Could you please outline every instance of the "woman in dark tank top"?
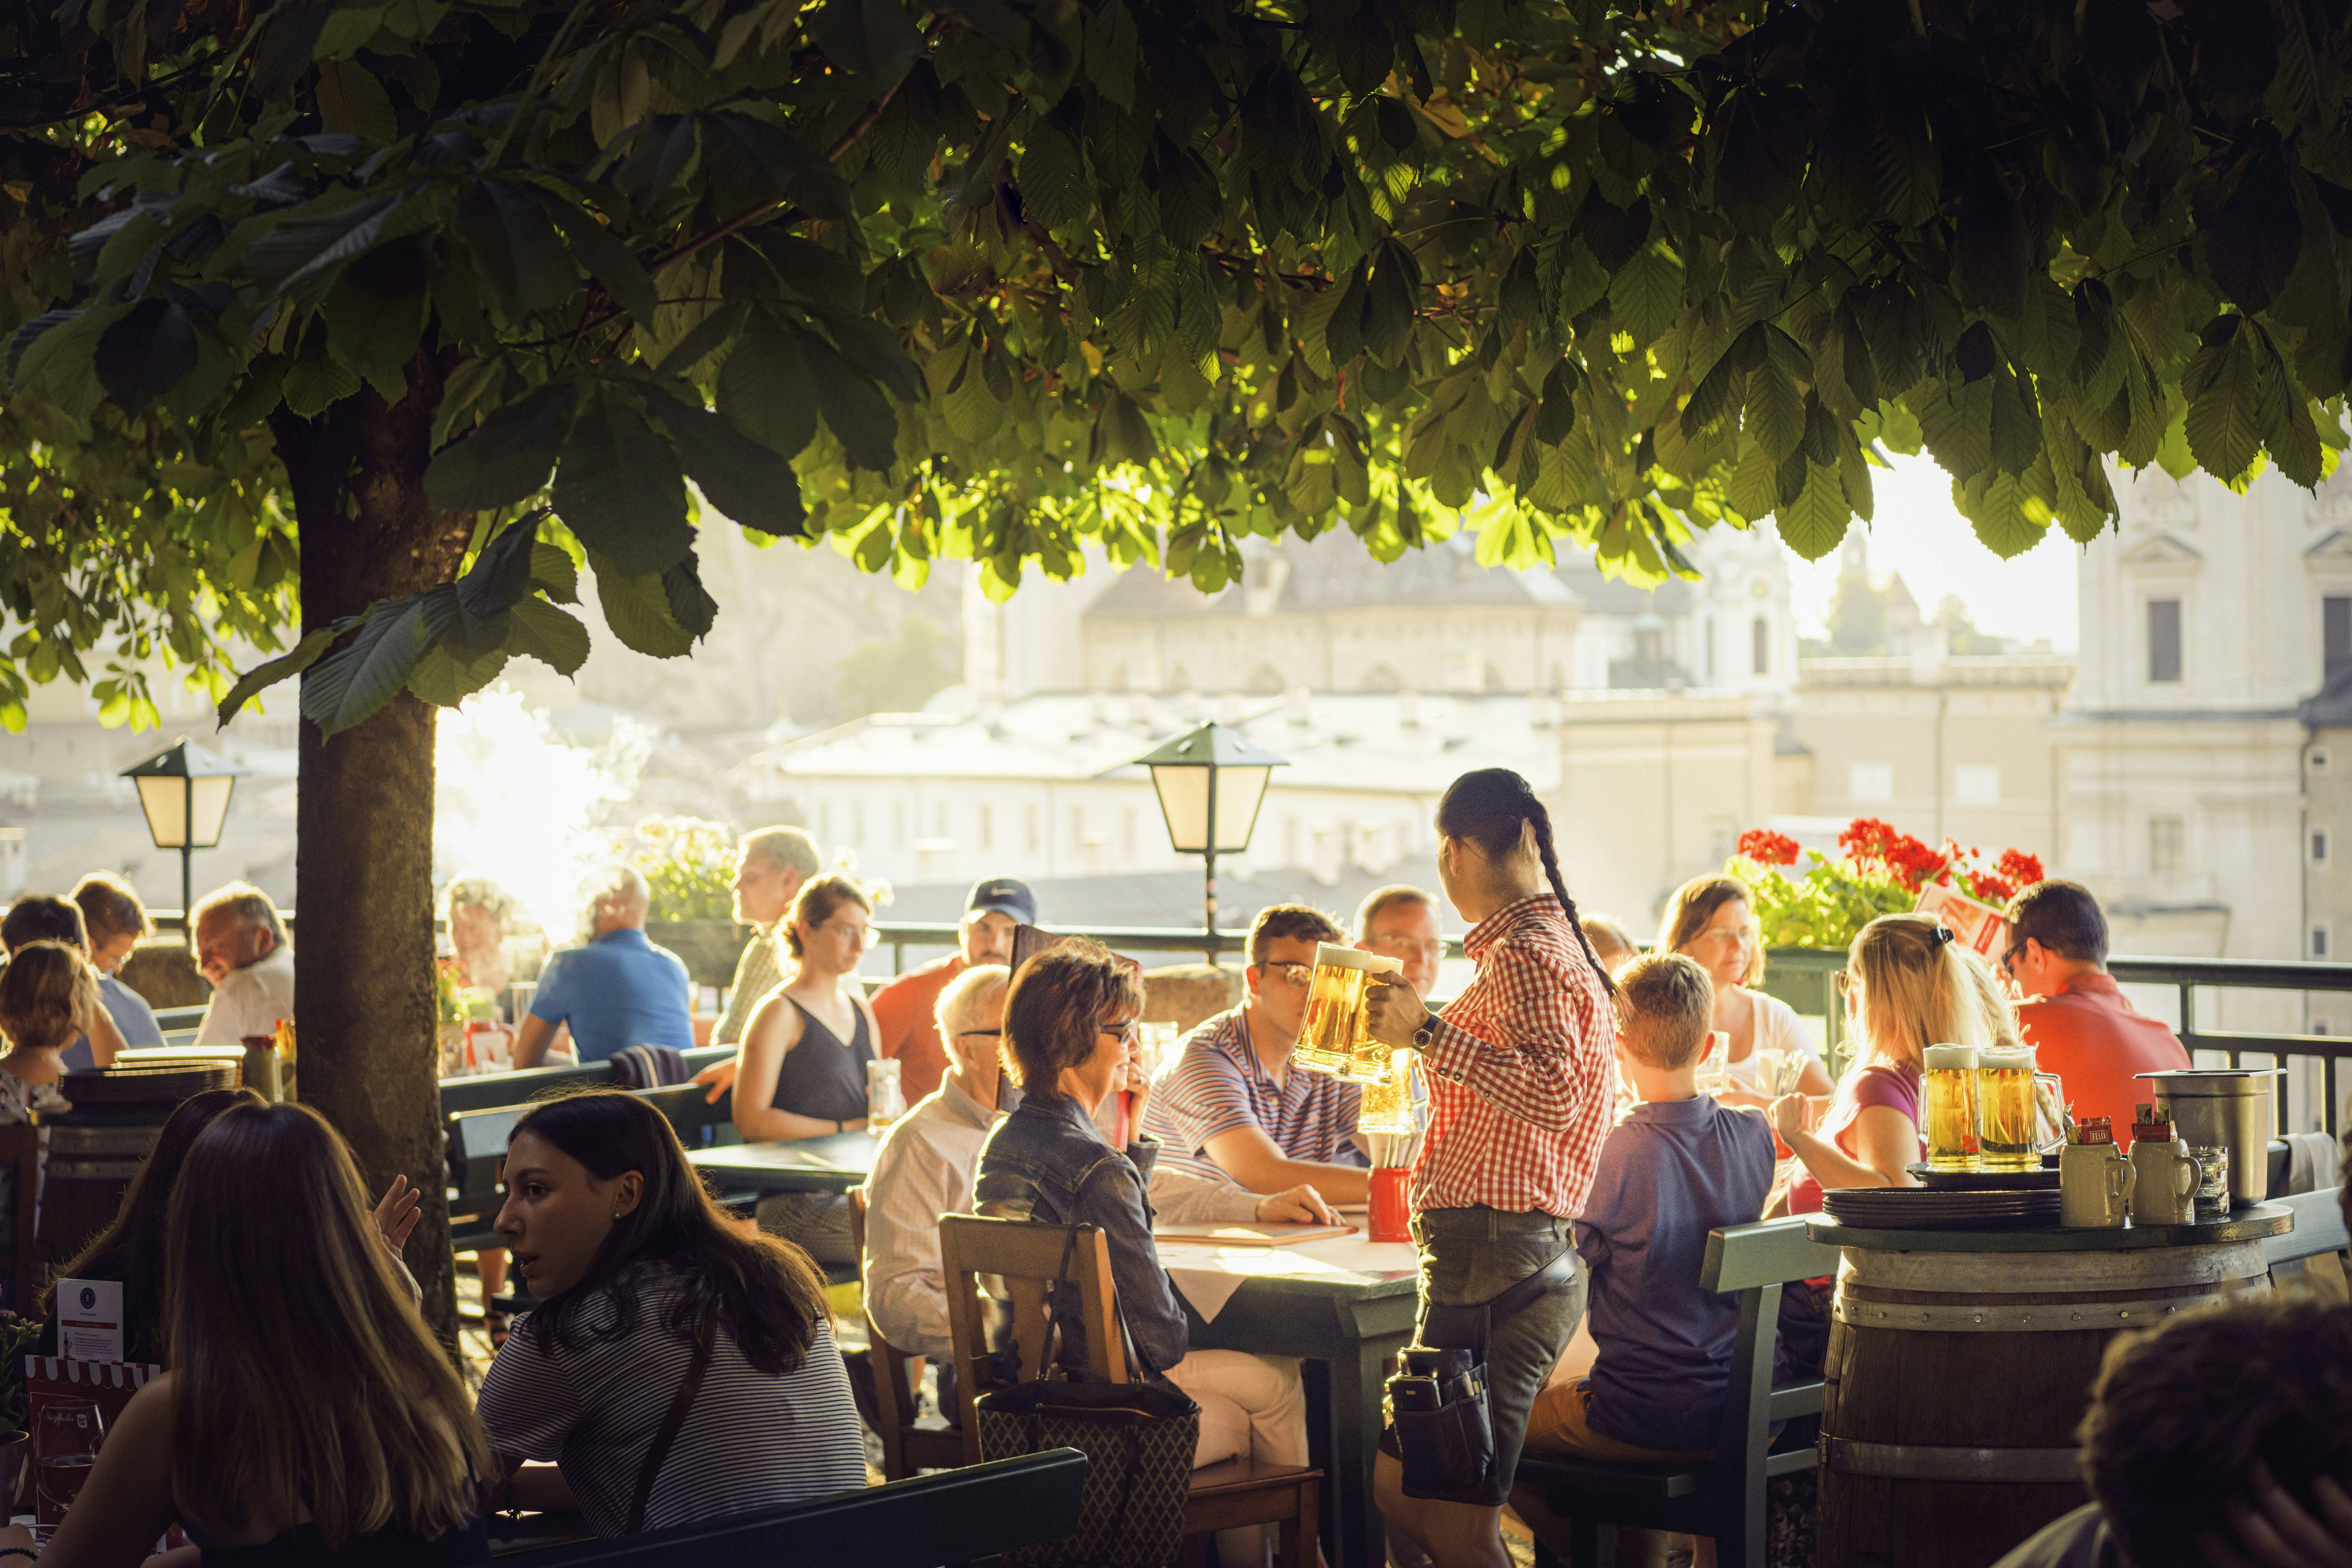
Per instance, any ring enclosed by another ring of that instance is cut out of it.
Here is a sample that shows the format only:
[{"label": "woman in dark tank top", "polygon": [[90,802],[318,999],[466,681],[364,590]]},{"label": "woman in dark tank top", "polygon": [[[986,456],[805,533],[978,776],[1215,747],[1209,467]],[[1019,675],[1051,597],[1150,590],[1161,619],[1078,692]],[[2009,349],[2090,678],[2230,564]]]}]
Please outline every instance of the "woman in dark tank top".
[{"label": "woman in dark tank top", "polygon": [[[866,1130],[866,1067],[874,1058],[878,1028],[854,975],[871,942],[872,900],[861,885],[842,875],[814,879],[803,886],[782,929],[791,964],[788,977],[754,1008],[740,1048],[733,1101],[735,1125],[747,1142],[815,1138]],[[800,1243],[820,1264],[852,1264],[857,1259],[849,1237],[847,1200],[840,1194],[777,1194],[762,1199],[758,1213],[761,1230]]]}]

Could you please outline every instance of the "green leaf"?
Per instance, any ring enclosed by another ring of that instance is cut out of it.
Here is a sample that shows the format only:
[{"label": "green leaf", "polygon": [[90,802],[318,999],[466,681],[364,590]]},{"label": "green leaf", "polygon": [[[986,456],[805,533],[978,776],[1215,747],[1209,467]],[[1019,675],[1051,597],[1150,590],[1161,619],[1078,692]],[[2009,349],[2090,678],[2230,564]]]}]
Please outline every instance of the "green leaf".
[{"label": "green leaf", "polygon": [[256,238],[246,249],[242,264],[254,279],[276,296],[299,292],[312,300],[322,298],[335,270],[376,245],[404,200],[399,195],[384,195],[320,212],[286,217]]},{"label": "green leaf", "polygon": [[242,708],[261,691],[278,681],[301,673],[313,664],[335,639],[364,619],[364,616],[343,618],[303,637],[289,652],[266,661],[243,674],[217,706],[218,723],[225,728]]},{"label": "green leaf", "polygon": [[1033,125],[1018,165],[1018,187],[1024,210],[1050,230],[1066,230],[1083,220],[1093,209],[1078,153],[1070,141],[1058,131],[1041,122]]},{"label": "green leaf", "polygon": [[671,612],[669,594],[659,573],[629,576],[592,555],[600,604],[608,626],[623,644],[639,652],[660,658],[678,658],[691,652],[696,638],[677,624]]},{"label": "green leaf", "polygon": [[812,334],[803,333],[799,342],[824,420],[856,467],[887,473],[896,459],[897,416],[888,401],[873,382],[853,369],[833,345]]},{"label": "green leaf", "polygon": [[447,645],[434,645],[419,656],[405,683],[407,690],[419,700],[433,705],[454,708],[497,679],[511,657],[502,647],[477,652],[459,649]]},{"label": "green leaf", "polygon": [[533,188],[498,179],[484,179],[466,188],[457,200],[453,222],[507,320],[518,321],[530,315],[558,310],[573,297],[580,273],[550,221],[543,197]]},{"label": "green leaf", "polygon": [[922,36],[904,7],[895,0],[827,0],[810,25],[823,51],[834,66],[867,79],[869,93],[877,93],[897,84],[906,74],[922,47]]},{"label": "green leaf", "polygon": [[333,405],[358,392],[361,384],[358,373],[331,358],[314,338],[314,342],[287,366],[281,392],[289,410],[305,418],[314,418]]},{"label": "green leaf", "polygon": [[1745,406],[1743,427],[1775,462],[1784,461],[1796,451],[1805,434],[1804,396],[1776,355],[1767,354],[1750,374]]},{"label": "green leaf", "polygon": [[1780,508],[1777,516],[1778,529],[1783,542],[1806,561],[1820,561],[1840,546],[1853,516],[1835,468],[1807,460],[1805,483],[1795,503]]},{"label": "green leaf", "polygon": [[773,536],[801,536],[807,530],[798,478],[788,460],[745,434],[721,416],[657,392],[648,395],[647,409],[671,436],[688,476],[720,512],[738,525]]},{"label": "green leaf", "polygon": [[560,546],[540,540],[532,545],[530,576],[532,584],[556,604],[577,603],[578,570],[570,554]]},{"label": "green leaf", "polygon": [[592,215],[570,204],[554,203],[550,213],[578,261],[646,333],[654,332],[660,300],[654,282],[630,249]]},{"label": "green leaf", "polygon": [[451,510],[480,510],[522,502],[543,488],[557,461],[572,422],[577,387],[569,381],[545,384],[491,413],[478,429],[436,454],[424,476],[426,496],[436,507]]},{"label": "green leaf", "polygon": [[739,427],[786,458],[799,455],[815,433],[817,413],[811,396],[811,374],[797,337],[755,321],[726,360],[718,377],[717,400],[720,411]]},{"label": "green leaf", "polygon": [[2213,331],[2190,363],[2183,379],[2183,390],[2189,399],[2184,428],[2189,448],[2202,468],[2226,483],[2239,478],[2251,467],[2261,447],[2261,385],[2245,332],[2236,329],[2242,318],[2223,317],[2228,328]]},{"label": "green leaf", "polygon": [[507,526],[480,549],[472,566],[456,582],[456,598],[467,616],[486,619],[507,611],[530,594],[539,525],[548,513],[542,509]]},{"label": "green leaf", "polygon": [[1613,313],[1639,347],[1662,337],[1679,317],[1683,303],[1684,268],[1660,242],[1654,240],[1636,252],[1613,279],[1609,295]]},{"label": "green leaf", "polygon": [[684,486],[670,446],[651,427],[636,406],[614,388],[594,386],[583,394],[576,420],[565,442],[551,496],[557,513],[582,542],[629,576],[656,574],[685,557],[692,548],[693,528],[688,521]]},{"label": "green leaf", "polygon": [[321,121],[328,132],[354,134],[377,146],[397,140],[400,130],[385,89],[366,68],[354,59],[326,59],[318,66],[316,100]]},{"label": "green leaf", "polygon": [[93,368],[110,398],[126,413],[135,416],[195,367],[198,348],[192,321],[181,305],[156,297],[142,300],[99,338]]},{"label": "green leaf", "polygon": [[591,644],[589,632],[575,616],[543,600],[530,597],[517,604],[509,614],[507,648],[509,653],[535,658],[566,677],[573,676],[588,656]]},{"label": "green leaf", "polygon": [[367,720],[401,691],[424,650],[422,605],[417,595],[376,605],[348,642],[315,662],[303,675],[300,700],[301,713],[328,739]]}]

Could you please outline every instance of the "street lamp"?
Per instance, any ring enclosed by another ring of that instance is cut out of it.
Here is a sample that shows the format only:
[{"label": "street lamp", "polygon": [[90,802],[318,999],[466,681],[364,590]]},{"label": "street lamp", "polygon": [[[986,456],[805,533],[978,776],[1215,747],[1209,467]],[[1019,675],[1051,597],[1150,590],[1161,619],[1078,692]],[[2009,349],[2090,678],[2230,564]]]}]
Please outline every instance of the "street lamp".
[{"label": "street lamp", "polygon": [[[1246,850],[1273,767],[1286,765],[1287,761],[1256,745],[1240,732],[1213,722],[1168,742],[1134,761],[1150,768],[1172,847],[1179,852],[1204,857],[1204,927],[1209,938],[1216,938],[1215,859],[1218,854]],[[1213,964],[1216,956],[1213,941],[1208,953]]]},{"label": "street lamp", "polygon": [[183,737],[168,749],[124,771],[121,776],[134,780],[152,837],[156,847],[180,850],[183,874],[182,920],[187,922],[193,900],[191,855],[194,848],[217,847],[236,778],[248,771]]}]

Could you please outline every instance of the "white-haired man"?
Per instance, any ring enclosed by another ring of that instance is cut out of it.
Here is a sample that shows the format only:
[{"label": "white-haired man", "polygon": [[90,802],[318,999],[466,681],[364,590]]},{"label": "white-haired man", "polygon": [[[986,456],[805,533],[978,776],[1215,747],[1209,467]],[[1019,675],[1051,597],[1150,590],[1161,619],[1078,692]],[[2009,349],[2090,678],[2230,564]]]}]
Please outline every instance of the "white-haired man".
[{"label": "white-haired man", "polygon": [[613,864],[593,874],[582,888],[582,946],[559,951],[550,958],[514,1044],[513,1061],[518,1069],[541,1066],[559,1027],[568,1025],[580,1061],[604,1060],[634,1045],[662,1045],[683,1051],[695,1048],[690,1013],[691,985],[687,969],[678,956],[651,942],[643,931],[650,904],[650,889],[642,873],[625,864]]},{"label": "white-haired man", "polygon": [[256,886],[241,881],[225,885],[199,901],[192,914],[192,928],[198,967],[215,990],[198,1029],[197,1045],[233,1046],[248,1037],[274,1036],[277,1020],[293,1016],[295,983],[292,953],[280,916],[270,898]]},{"label": "white-haired man", "polygon": [[712,1035],[712,1045],[739,1045],[757,1005],[782,978],[777,939],[780,927],[802,885],[819,871],[820,862],[815,840],[800,828],[778,826],[761,828],[747,835],[740,847],[732,884],[732,919],[754,929],[739,960],[729,994],[726,1011]]}]

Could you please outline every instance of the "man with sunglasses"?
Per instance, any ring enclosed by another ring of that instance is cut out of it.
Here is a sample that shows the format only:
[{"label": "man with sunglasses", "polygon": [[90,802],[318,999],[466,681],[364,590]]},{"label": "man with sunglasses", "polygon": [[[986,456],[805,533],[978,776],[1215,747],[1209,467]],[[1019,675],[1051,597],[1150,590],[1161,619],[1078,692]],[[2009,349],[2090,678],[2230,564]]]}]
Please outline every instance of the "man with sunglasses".
[{"label": "man with sunglasses", "polygon": [[1155,1084],[1143,1114],[1143,1131],[1163,1144],[1154,1180],[1153,1201],[1164,1209],[1158,1173],[1177,1173],[1221,1180],[1255,1193],[1277,1193],[1305,1183],[1330,1205],[1359,1205],[1368,1201],[1368,1162],[1356,1132],[1361,1086],[1294,1066],[1290,1059],[1304,1016],[1318,943],[1345,942],[1336,921],[1307,905],[1276,904],[1259,911],[1250,931],[1244,1004],[1202,1023],[1188,1038],[1175,1065]]},{"label": "man with sunglasses", "polygon": [[2088,889],[2072,881],[2048,880],[2020,892],[2010,907],[2011,934],[1999,963],[2020,1003],[2016,1013],[2021,1038],[2036,1048],[2039,1069],[2058,1074],[2076,1121],[2105,1115],[2119,1130],[2130,1123],[2136,1104],[2153,1101],[2153,1086],[2134,1078],[2138,1073],[2189,1068],[2190,1058],[2170,1028],[2134,1008],[2105,969],[2109,929],[2097,901]]}]

